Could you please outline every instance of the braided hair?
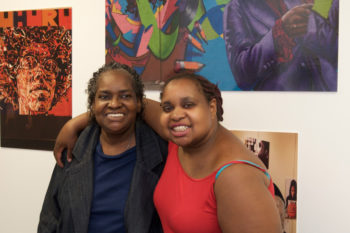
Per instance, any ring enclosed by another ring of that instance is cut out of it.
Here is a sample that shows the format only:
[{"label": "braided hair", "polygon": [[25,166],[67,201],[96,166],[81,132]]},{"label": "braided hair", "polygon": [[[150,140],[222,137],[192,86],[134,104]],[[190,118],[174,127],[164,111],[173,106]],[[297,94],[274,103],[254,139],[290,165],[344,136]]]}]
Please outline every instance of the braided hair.
[{"label": "braided hair", "polygon": [[[219,90],[218,86],[212,83],[202,76],[185,70],[169,78],[165,83],[163,87],[163,91],[167,85],[172,81],[175,80],[184,79],[188,79],[194,81],[200,88],[200,89],[208,102],[208,103],[213,99],[215,99],[217,104],[217,111],[216,113],[218,121],[223,121],[223,108],[222,106],[223,102],[220,90]],[[164,92],[161,92],[160,96],[161,100]]]}]

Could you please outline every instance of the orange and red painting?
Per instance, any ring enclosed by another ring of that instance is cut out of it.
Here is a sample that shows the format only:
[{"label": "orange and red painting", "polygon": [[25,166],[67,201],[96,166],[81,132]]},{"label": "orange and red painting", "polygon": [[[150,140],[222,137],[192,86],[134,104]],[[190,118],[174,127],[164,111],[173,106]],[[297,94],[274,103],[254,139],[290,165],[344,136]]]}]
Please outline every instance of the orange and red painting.
[{"label": "orange and red painting", "polygon": [[71,94],[72,72],[71,54],[72,50],[72,11],[69,7],[64,9],[54,9],[0,12],[0,98],[1,120],[1,147],[14,147],[36,149],[51,149],[58,131],[66,121],[70,119],[72,114]]}]

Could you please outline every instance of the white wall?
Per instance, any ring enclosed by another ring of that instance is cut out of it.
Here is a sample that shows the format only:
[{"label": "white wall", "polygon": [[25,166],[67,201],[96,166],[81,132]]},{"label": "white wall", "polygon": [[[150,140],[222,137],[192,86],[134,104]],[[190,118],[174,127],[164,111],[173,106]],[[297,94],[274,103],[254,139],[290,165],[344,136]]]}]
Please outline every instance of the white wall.
[{"label": "white wall", "polygon": [[[349,216],[350,203],[348,199],[350,195],[350,155],[349,151],[350,113],[349,105],[350,97],[350,64],[347,59],[350,49],[350,33],[346,30],[350,21],[350,0],[341,0],[340,7],[339,75],[337,93],[302,93],[244,92],[223,92],[224,99],[225,119],[223,124],[230,129],[247,130],[299,132],[298,171],[298,233],[345,233],[349,232]],[[54,164],[54,159],[51,152],[28,150],[0,148],[0,233],[30,233],[35,232],[42,203]],[[22,0],[0,0],[0,11],[68,7],[73,7],[73,116],[85,111],[86,103],[85,89],[87,81],[93,72],[104,63],[104,0],[55,0],[38,0],[34,1]],[[158,99],[158,92],[147,92],[147,96]]]}]

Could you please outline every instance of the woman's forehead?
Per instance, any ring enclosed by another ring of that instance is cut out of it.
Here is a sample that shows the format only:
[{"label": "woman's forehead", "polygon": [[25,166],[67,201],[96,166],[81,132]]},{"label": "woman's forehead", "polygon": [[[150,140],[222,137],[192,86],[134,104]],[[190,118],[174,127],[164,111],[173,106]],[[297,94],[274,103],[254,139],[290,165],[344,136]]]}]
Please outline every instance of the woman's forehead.
[{"label": "woman's forehead", "polygon": [[120,70],[113,70],[111,71],[107,71],[101,74],[97,82],[97,86],[98,90],[102,85],[104,88],[115,89],[129,89],[134,92],[136,92],[135,91],[132,84],[132,78],[129,73],[122,73],[118,71]]},{"label": "woman's forehead", "polygon": [[165,87],[163,91],[163,95],[161,96],[168,95],[172,95],[176,93],[183,92],[184,94],[191,95],[195,95],[200,94],[204,96],[203,90],[201,86],[198,81],[192,79],[187,77],[182,77],[184,78],[175,79],[169,82]]},{"label": "woman's forehead", "polygon": [[25,47],[22,53],[22,56],[26,56],[30,55],[35,57],[38,58],[43,58],[50,57],[51,55],[48,45],[43,43],[31,43],[29,46]]}]

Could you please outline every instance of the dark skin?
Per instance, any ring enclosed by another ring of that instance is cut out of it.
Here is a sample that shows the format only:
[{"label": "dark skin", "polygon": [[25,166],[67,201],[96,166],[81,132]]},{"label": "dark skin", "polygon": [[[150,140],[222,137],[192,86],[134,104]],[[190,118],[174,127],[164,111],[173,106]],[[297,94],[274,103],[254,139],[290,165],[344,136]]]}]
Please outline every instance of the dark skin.
[{"label": "dark skin", "polygon": [[[147,100],[145,110],[145,119],[154,130],[164,138],[173,139],[180,144],[179,155],[180,162],[186,173],[195,178],[202,178],[207,176],[223,164],[229,161],[242,159],[251,161],[258,164],[264,168],[262,162],[245,147],[232,133],[217,122],[216,113],[216,101],[212,99],[209,103],[194,84],[187,80],[174,81],[168,85],[164,92],[162,103],[163,107],[167,102],[171,104],[172,110],[165,113],[159,106],[158,102]],[[214,190],[217,202],[217,216],[222,233],[250,233],[254,232],[269,233],[281,233],[278,211],[271,195],[267,188],[270,181],[262,172],[255,168],[241,164],[226,168],[215,183]],[[66,139],[80,127],[84,127],[84,122],[88,115],[82,114],[69,122],[74,130],[70,132],[66,126],[61,130],[59,137]],[[182,139],[171,137],[171,129],[165,126],[176,124],[190,125],[190,132]],[[183,104],[183,99],[190,100],[192,104]],[[62,130],[69,134],[63,137]],[[59,163],[59,157],[55,157]]]},{"label": "dark skin", "polygon": [[296,38],[302,36],[307,33],[308,19],[309,15],[310,15],[313,4],[302,4],[291,9],[284,14],[281,19],[282,21],[282,26],[287,35],[292,38]]},{"label": "dark skin", "polygon": [[[61,167],[63,167],[63,163],[61,161],[61,154],[63,150],[67,147],[67,157],[68,161],[71,161],[72,155],[72,149],[77,139],[77,136],[75,132],[79,132],[85,128],[88,123],[89,119],[89,113],[84,113],[69,121],[62,129],[56,139],[56,142],[62,142],[60,143],[56,143],[54,149],[54,153],[57,164]],[[282,16],[282,26],[289,37],[295,38],[304,35],[307,31],[308,16],[310,15],[313,4],[302,4],[291,9]],[[145,100],[149,105],[154,106],[155,109],[159,108],[159,104],[157,102],[150,100]],[[277,5],[278,0],[271,0]],[[71,140],[64,140],[68,138]],[[147,119],[147,114],[145,114],[145,115]]]},{"label": "dark skin", "polygon": [[[178,155],[181,166],[188,176],[197,179],[203,179],[224,164],[237,160],[249,160],[264,167],[261,161],[244,146],[240,140],[218,122],[217,117],[217,102],[215,98],[208,101],[200,87],[192,80],[183,78],[181,79],[173,80],[164,88],[161,103],[163,111],[157,114],[156,110],[151,111],[153,121],[149,125],[159,133],[164,132],[167,138],[179,146]],[[214,185],[214,191],[217,207],[217,217],[220,228],[223,233],[251,233],[255,232],[266,233],[280,233],[281,231],[278,212],[272,196],[268,189],[270,181],[262,172],[255,168],[242,164],[236,164],[225,169],[219,176]]]},{"label": "dark skin", "polygon": [[62,167],[63,169],[64,165],[61,160],[63,150],[67,148],[67,161],[70,162],[72,161],[72,151],[73,149],[78,136],[76,132],[80,132],[81,131],[88,125],[89,119],[89,114],[88,112],[80,115],[68,121],[60,131],[56,139],[56,142],[54,148],[54,155],[58,166]]},{"label": "dark skin", "polygon": [[[61,159],[63,150],[66,149],[67,151],[67,161],[71,163],[72,157],[72,151],[74,147],[76,141],[78,137],[77,133],[82,131],[89,123],[89,118],[90,113],[86,112],[79,115],[75,117],[68,121],[60,131],[56,139],[56,142],[54,148],[54,156],[56,160],[58,166],[63,168],[64,166]],[[154,122],[153,113],[157,111],[158,115],[161,110],[159,103],[155,101],[148,99],[144,99],[145,105],[146,107],[144,111],[145,119],[146,122]],[[158,134],[165,139],[165,135],[161,133]]]}]

